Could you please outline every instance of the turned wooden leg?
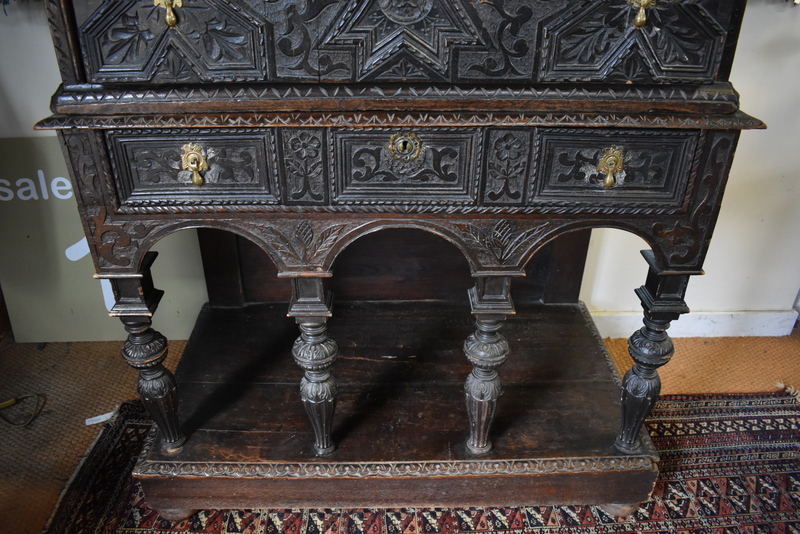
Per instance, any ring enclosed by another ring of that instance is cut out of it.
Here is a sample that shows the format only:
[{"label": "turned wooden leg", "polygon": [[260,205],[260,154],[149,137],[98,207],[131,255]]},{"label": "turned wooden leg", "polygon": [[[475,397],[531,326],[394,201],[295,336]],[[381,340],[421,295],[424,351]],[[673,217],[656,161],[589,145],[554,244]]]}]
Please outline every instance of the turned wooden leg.
[{"label": "turned wooden leg", "polygon": [[336,402],[337,386],[335,379],[330,372],[330,368],[338,355],[338,347],[335,341],[328,337],[326,322],[330,314],[330,298],[324,291],[321,278],[298,278],[293,281],[293,297],[289,314],[295,317],[301,332],[292,349],[293,358],[305,372],[300,385],[301,398],[312,425],[315,436],[314,449],[318,455],[329,455],[335,448],[332,438],[332,421]]},{"label": "turned wooden leg", "polygon": [[639,446],[639,434],[645,419],[650,413],[660,393],[661,382],[657,369],[669,361],[674,352],[673,344],[666,331],[670,321],[653,321],[645,319],[645,326],[631,336],[628,342],[629,353],[636,364],[626,374],[623,380],[621,396],[622,412],[622,428],[614,444],[620,451],[628,453],[636,451]]},{"label": "turned wooden leg", "polygon": [[116,302],[110,314],[120,318],[128,334],[122,349],[122,355],[128,364],[139,371],[137,390],[144,404],[162,433],[163,439],[162,447],[169,451],[178,449],[186,443],[186,437],[178,425],[178,398],[176,382],[172,373],[162,365],[168,354],[168,344],[166,338],[151,327],[153,314],[163,293],[153,287],[149,269],[157,254],[148,253],[139,272],[130,274],[106,276],[110,281],[115,294]]},{"label": "turned wooden leg", "polygon": [[466,339],[464,346],[464,351],[473,368],[465,383],[465,397],[470,429],[467,445],[468,450],[474,454],[486,454],[492,447],[489,435],[501,390],[501,381],[496,369],[506,360],[509,352],[508,343],[499,332],[507,315],[515,313],[509,295],[510,281],[509,277],[481,277],[469,293],[472,311],[476,318],[476,331]]},{"label": "turned wooden leg", "polygon": [[623,380],[621,394],[622,418],[621,429],[615,441],[616,448],[625,453],[636,453],[640,446],[639,435],[645,420],[649,415],[660,393],[661,381],[658,372],[658,368],[668,363],[674,352],[673,344],[666,331],[672,321],[689,311],[683,299],[690,275],[700,274],[700,271],[687,271],[681,272],[660,270],[651,251],[646,251],[642,252],[650,267],[646,283],[636,291],[644,311],[644,326],[630,337],[628,343],[629,353],[634,361],[634,365],[626,374]]}]

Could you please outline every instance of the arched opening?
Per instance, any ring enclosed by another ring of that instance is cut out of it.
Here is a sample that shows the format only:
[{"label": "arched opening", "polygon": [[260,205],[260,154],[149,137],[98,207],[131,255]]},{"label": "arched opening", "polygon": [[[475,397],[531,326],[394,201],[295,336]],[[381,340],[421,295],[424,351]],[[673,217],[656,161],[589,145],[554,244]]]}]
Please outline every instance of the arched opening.
[{"label": "arched opening", "polygon": [[641,255],[641,251],[651,249],[650,245],[639,236],[631,232],[612,228],[602,228],[593,230],[586,261],[586,267],[580,297],[592,314],[602,337],[626,338],[641,326],[642,308],[634,290],[645,283],[648,272],[648,265]]}]

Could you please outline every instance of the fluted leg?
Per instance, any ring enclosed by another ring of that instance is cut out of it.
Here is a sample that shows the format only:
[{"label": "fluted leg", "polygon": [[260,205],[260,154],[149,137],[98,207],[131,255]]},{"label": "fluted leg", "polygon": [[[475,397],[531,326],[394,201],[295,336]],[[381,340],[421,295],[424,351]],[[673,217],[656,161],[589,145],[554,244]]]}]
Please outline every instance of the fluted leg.
[{"label": "fluted leg", "polygon": [[672,321],[689,311],[683,299],[690,275],[700,274],[700,271],[666,271],[660,270],[651,251],[646,251],[642,252],[650,267],[646,283],[636,291],[644,311],[644,326],[630,337],[628,343],[629,353],[634,361],[634,365],[626,374],[623,380],[621,395],[622,416],[621,429],[615,441],[616,448],[625,453],[635,453],[640,447],[639,435],[645,420],[649,415],[660,393],[661,381],[657,369],[668,363],[675,351],[672,342],[666,331]]},{"label": "fluted leg", "polygon": [[176,450],[186,442],[186,437],[181,430],[178,423],[178,396],[176,382],[172,373],[162,365],[168,354],[168,344],[166,338],[151,327],[153,315],[164,292],[154,288],[149,268],[158,254],[151,252],[147,254],[139,271],[134,273],[99,275],[110,280],[116,301],[110,315],[119,317],[128,333],[128,337],[122,348],[122,355],[128,364],[139,371],[137,389],[143,402],[163,434],[163,447],[167,450]]},{"label": "fluted leg", "polygon": [[666,331],[669,325],[669,321],[652,321],[645,319],[645,326],[632,335],[628,340],[629,353],[636,364],[626,374],[623,380],[621,396],[622,412],[622,427],[615,444],[618,449],[626,453],[635,452],[639,445],[638,436],[645,419],[650,413],[660,393],[661,382],[657,369],[669,361],[674,352],[673,344]]},{"label": "fluted leg", "polygon": [[478,278],[476,286],[470,290],[470,301],[473,313],[476,317],[476,331],[466,339],[464,346],[465,355],[474,367],[465,382],[465,398],[470,430],[467,445],[468,450],[474,454],[485,454],[493,447],[488,436],[502,389],[501,382],[497,369],[506,359],[509,352],[508,343],[499,332],[506,315],[515,313],[509,295],[510,280],[506,277]]},{"label": "fluted leg", "polygon": [[164,438],[163,447],[169,450],[179,448],[185,443],[186,439],[178,424],[178,406],[177,385],[173,374],[162,365],[168,353],[167,340],[163,335],[151,328],[151,321],[149,317],[122,317],[121,319],[129,336],[123,346],[122,355],[129,365],[139,370],[137,389],[141,399],[161,431]]},{"label": "fluted leg", "polygon": [[301,399],[311,422],[315,436],[314,449],[318,455],[329,455],[335,448],[332,438],[332,421],[336,402],[337,386],[335,379],[330,372],[330,368],[338,355],[338,347],[335,341],[328,337],[326,322],[330,314],[330,302],[323,289],[322,279],[316,278],[294,279],[293,290],[293,298],[289,314],[295,317],[301,332],[293,347],[292,353],[296,362],[305,372],[300,384]]}]

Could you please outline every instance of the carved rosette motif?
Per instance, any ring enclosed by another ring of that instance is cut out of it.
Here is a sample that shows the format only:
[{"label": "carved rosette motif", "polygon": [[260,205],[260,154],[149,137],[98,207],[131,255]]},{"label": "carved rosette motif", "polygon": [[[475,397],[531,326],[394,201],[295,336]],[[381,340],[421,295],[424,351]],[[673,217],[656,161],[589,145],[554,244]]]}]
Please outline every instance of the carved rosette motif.
[{"label": "carved rosette motif", "polygon": [[323,141],[324,130],[311,129],[286,129],[279,132],[282,140],[283,156],[280,169],[285,185],[285,201],[290,204],[323,204],[327,197],[328,188],[324,162],[325,152]]},{"label": "carved rosette motif", "polygon": [[524,196],[527,189],[528,163],[531,146],[530,131],[521,130],[490,130],[487,135],[485,154],[486,163],[485,178],[486,182],[483,195],[483,202],[487,205],[522,205],[525,200]]}]

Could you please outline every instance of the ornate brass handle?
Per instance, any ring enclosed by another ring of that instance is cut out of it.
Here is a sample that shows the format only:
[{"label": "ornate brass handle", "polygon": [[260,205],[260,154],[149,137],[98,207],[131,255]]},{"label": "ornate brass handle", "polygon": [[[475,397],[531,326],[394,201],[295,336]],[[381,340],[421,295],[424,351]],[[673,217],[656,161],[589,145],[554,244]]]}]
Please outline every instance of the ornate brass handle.
[{"label": "ornate brass handle", "polygon": [[635,27],[640,28],[644,26],[647,20],[646,9],[650,8],[654,8],[656,4],[656,0],[629,0],[629,5],[634,8],[638,10],[634,20]]},{"label": "ornate brass handle", "polygon": [[182,158],[182,170],[189,170],[193,172],[192,181],[198,187],[203,185],[204,180],[199,171],[204,171],[209,169],[205,152],[200,146],[190,143],[182,147],[183,153]]},{"label": "ornate brass handle", "polygon": [[419,137],[413,133],[397,133],[391,137],[388,148],[392,156],[396,159],[407,161],[414,160],[420,156],[422,149],[422,143]]},{"label": "ornate brass handle", "polygon": [[616,184],[615,174],[623,170],[624,161],[622,148],[616,147],[613,147],[606,149],[597,166],[597,171],[606,175],[603,184],[606,189],[610,188]]},{"label": "ornate brass handle", "polygon": [[154,5],[162,7],[166,9],[165,21],[168,27],[172,28],[177,25],[177,18],[174,9],[178,7],[182,7],[182,0],[154,0]]}]

